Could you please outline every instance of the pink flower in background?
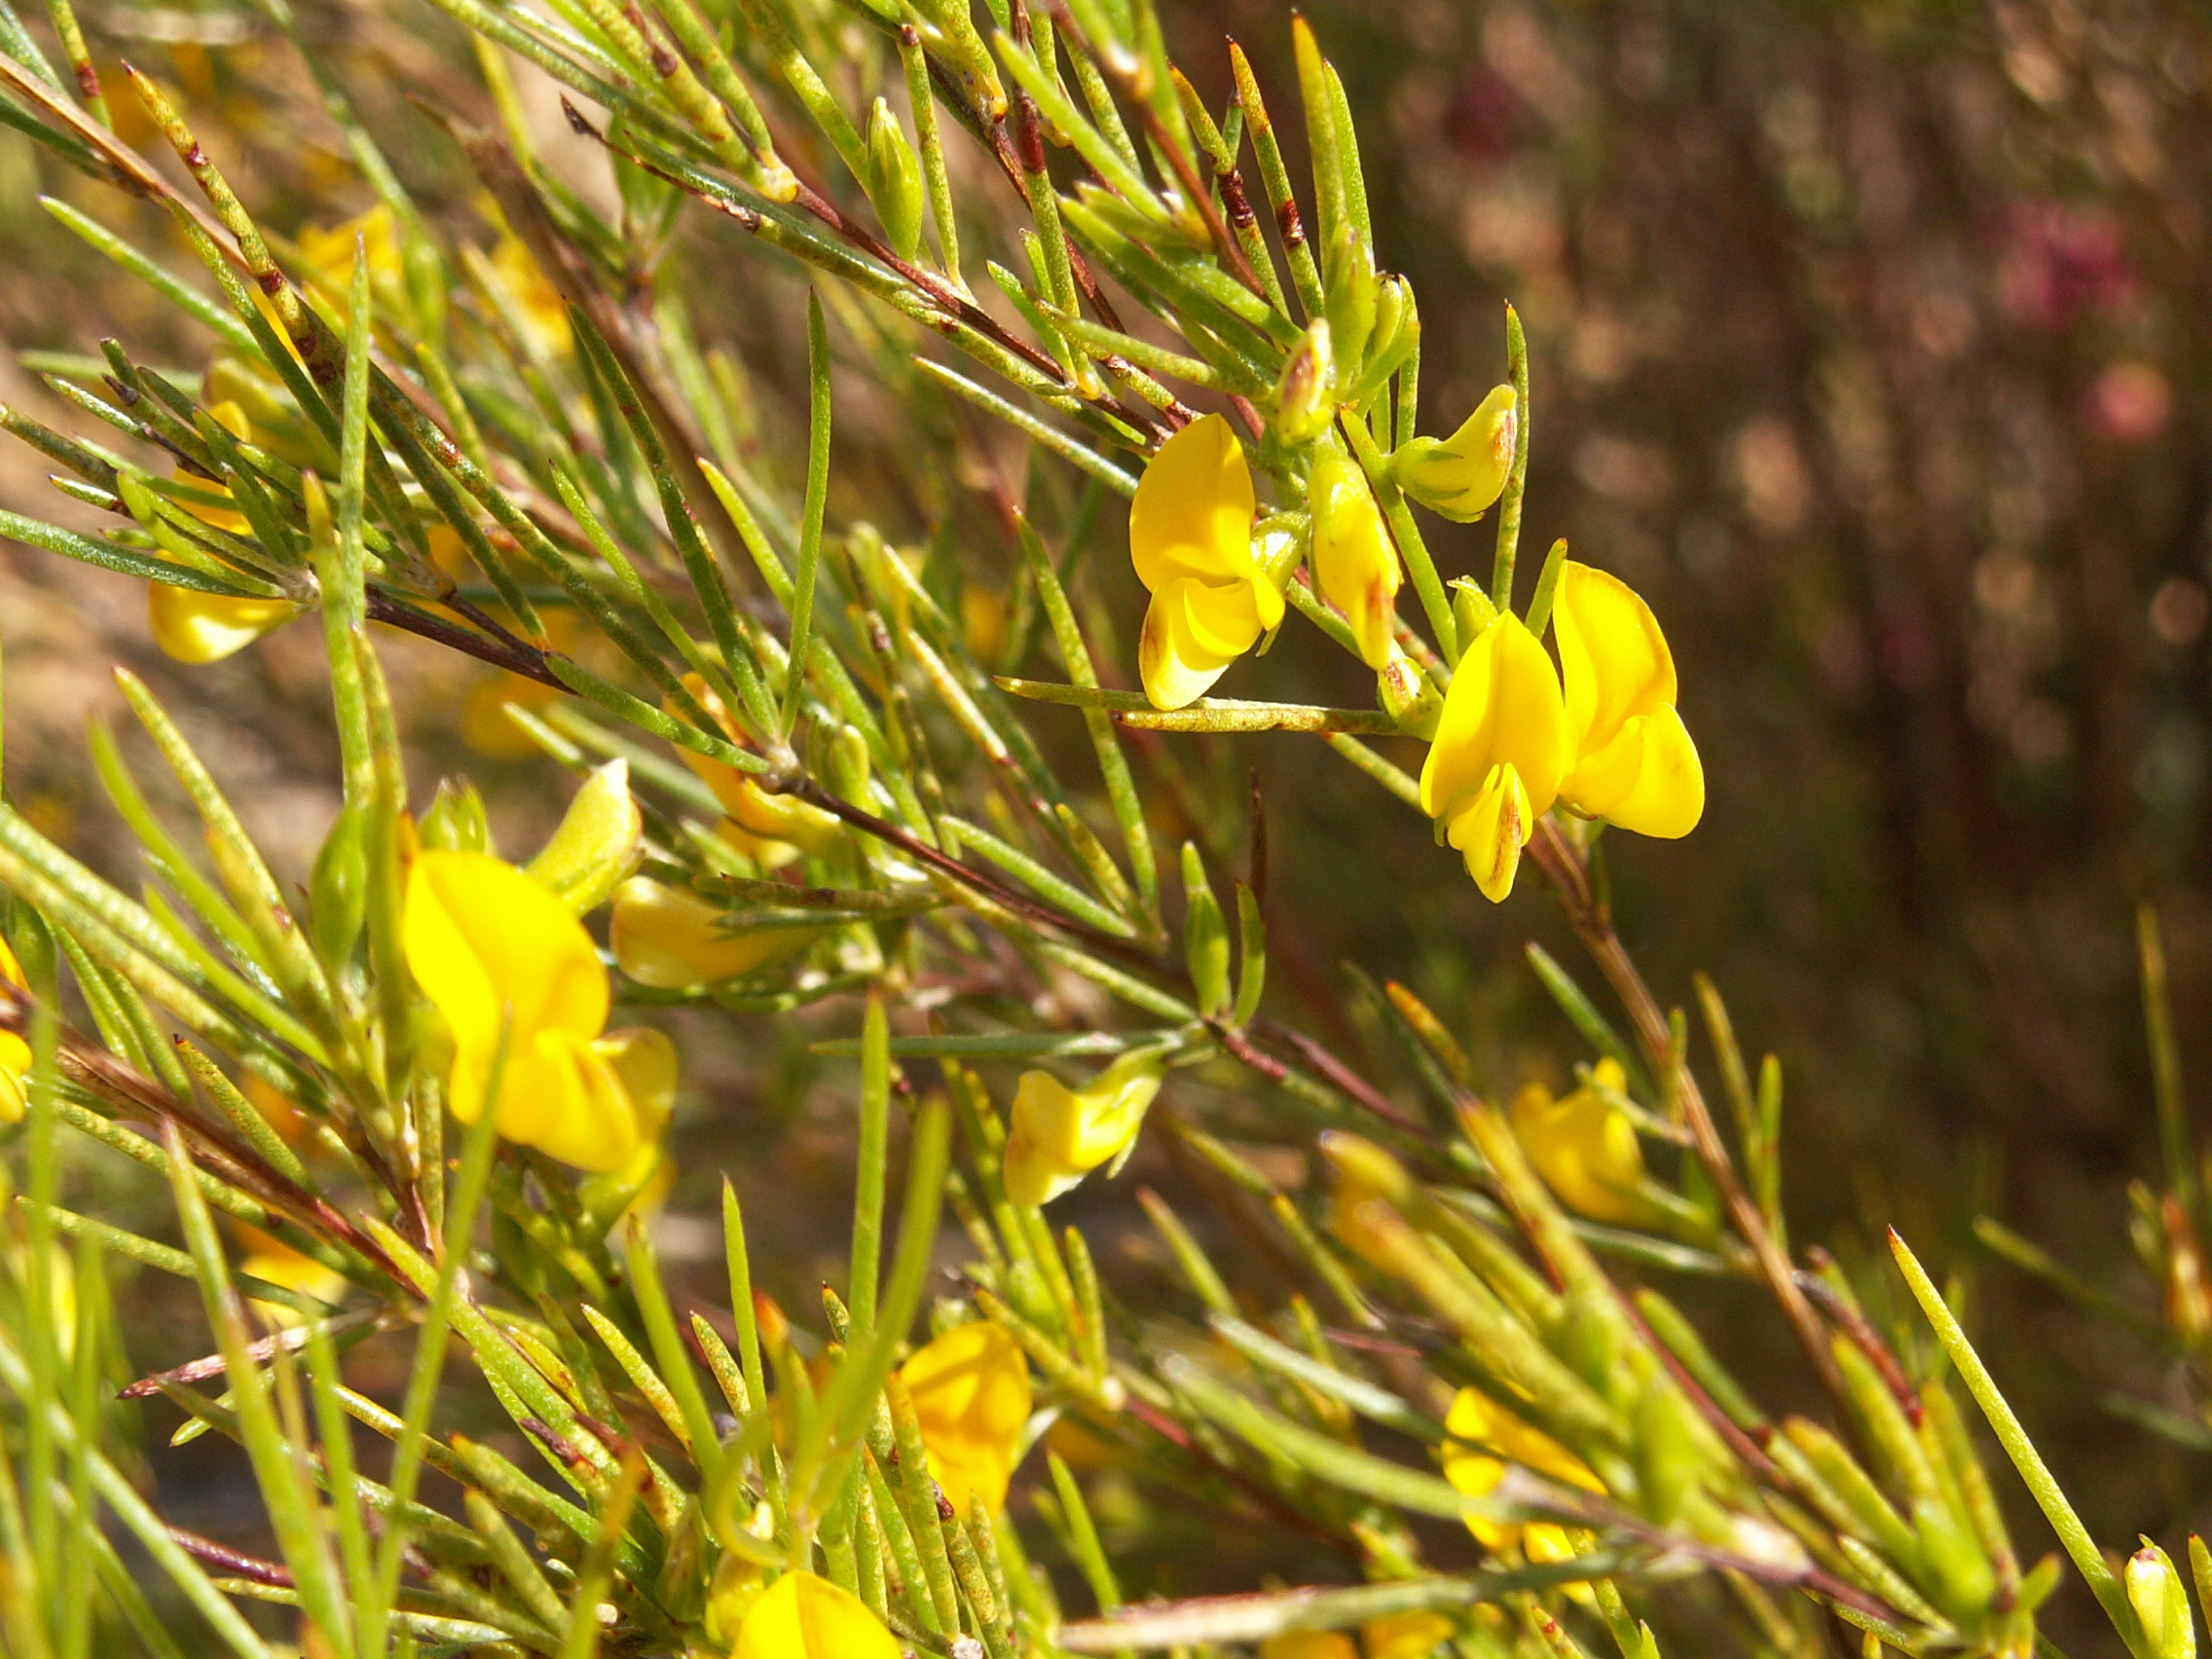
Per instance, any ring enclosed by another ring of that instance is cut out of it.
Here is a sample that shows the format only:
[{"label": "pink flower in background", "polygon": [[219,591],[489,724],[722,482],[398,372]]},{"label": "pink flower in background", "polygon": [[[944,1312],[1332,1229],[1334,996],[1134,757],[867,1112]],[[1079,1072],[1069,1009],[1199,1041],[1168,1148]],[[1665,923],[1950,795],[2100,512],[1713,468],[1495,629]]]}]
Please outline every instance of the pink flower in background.
[{"label": "pink flower in background", "polygon": [[2147,442],[2163,432],[2171,419],[2173,399],[2169,382],[2159,370],[2141,361],[2121,360],[2107,364],[2084,394],[2082,407],[2083,420],[2093,431],[2119,445],[2131,446]]},{"label": "pink flower in background", "polygon": [[2107,210],[2050,202],[2017,203],[2006,218],[1999,263],[1999,293],[2006,315],[2023,327],[2051,331],[2064,329],[2090,313],[2110,313],[2125,305],[2135,294],[2138,280],[2126,258],[2119,221]]}]

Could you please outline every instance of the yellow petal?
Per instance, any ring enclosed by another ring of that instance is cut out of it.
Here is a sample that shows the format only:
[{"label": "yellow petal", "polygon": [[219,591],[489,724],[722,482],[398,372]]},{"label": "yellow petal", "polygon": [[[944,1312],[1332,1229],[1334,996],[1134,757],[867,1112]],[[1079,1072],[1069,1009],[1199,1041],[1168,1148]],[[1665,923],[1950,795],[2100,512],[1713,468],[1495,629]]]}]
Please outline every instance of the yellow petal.
[{"label": "yellow petal", "polygon": [[0,1033],[0,1125],[11,1124],[21,1121],[27,1112],[28,1100],[26,1084],[32,1061],[31,1050],[21,1038],[12,1033]]},{"label": "yellow petal", "polygon": [[[486,854],[430,849],[414,860],[403,907],[402,943],[412,974],[448,1024],[456,1049],[448,1106],[461,1123],[473,1123],[481,1113],[503,1025],[507,1030],[507,1056],[497,1109],[501,1134],[592,1168],[616,1167],[636,1151],[637,1128],[626,1106],[618,1113],[606,1097],[612,1075],[603,1060],[592,1066],[575,1051],[603,1030],[608,1008],[608,980],[589,936],[561,901],[519,869]],[[559,1148],[583,1148],[586,1156],[577,1160]],[[609,1113],[627,1123],[608,1125]]]},{"label": "yellow petal", "polygon": [[1250,472],[1240,445],[1225,417],[1210,414],[1189,424],[1168,439],[1146,465],[1131,505],[1129,523],[1130,555],[1140,581],[1153,592],[1176,574],[1193,574],[1215,580],[1256,573],[1249,541],[1257,505]]},{"label": "yellow petal", "polygon": [[300,608],[285,600],[213,594],[158,583],[149,583],[149,617],[154,640],[161,649],[175,660],[191,664],[206,664],[227,657],[297,614]]},{"label": "yellow petal", "polygon": [[1367,1659],[1428,1659],[1454,1632],[1453,1620],[1433,1611],[1414,1611],[1372,1620],[1362,1626],[1361,1634]]},{"label": "yellow petal", "polygon": [[1464,857],[1465,866],[1481,892],[1493,903],[1502,903],[1512,889],[1522,849],[1531,831],[1534,820],[1528,793],[1515,768],[1508,764],[1496,765],[1481,790],[1448,820],[1447,838]]},{"label": "yellow petal", "polygon": [[1259,1659],[1360,1659],[1358,1649],[1351,1638],[1340,1632],[1313,1631],[1283,1634],[1262,1641],[1259,1649]]},{"label": "yellow petal", "polygon": [[525,243],[511,235],[504,235],[497,244],[489,261],[516,301],[520,316],[528,326],[536,346],[549,356],[567,356],[572,350],[572,330],[559,289],[547,278]]},{"label": "yellow petal", "polygon": [[1558,677],[1545,651],[1519,617],[1509,611],[1500,613],[1464,652],[1455,674],[1421,775],[1421,806],[1433,818],[1452,818],[1489,782],[1496,765],[1509,764],[1518,775],[1531,821],[1550,809],[1570,759],[1565,710]]},{"label": "yellow petal", "polygon": [[1073,1187],[1083,1174],[1119,1156],[1132,1142],[1161,1085],[1158,1053],[1142,1051],[1124,1056],[1086,1088],[1073,1091],[1051,1074],[1038,1069],[1024,1073],[1016,1089],[1002,1170],[1009,1200],[1021,1204],[1040,1204]]},{"label": "yellow petal", "polygon": [[1236,653],[1211,650],[1193,622],[1192,609],[1209,586],[1192,577],[1177,575],[1154,595],[1148,607],[1139,645],[1140,674],[1149,702],[1163,710],[1181,709],[1202,696],[1235,659]]},{"label": "yellow petal", "polygon": [[723,908],[698,896],[639,875],[624,882],[614,893],[608,940],[617,964],[633,981],[657,988],[682,988],[704,984],[751,973],[804,946],[819,936],[820,930],[799,928],[735,933],[723,928]]},{"label": "yellow petal", "polygon": [[[1512,1107],[1512,1125],[1532,1165],[1562,1202],[1578,1213],[1597,1220],[1627,1221],[1639,1217],[1645,1207],[1639,1195],[1644,1167],[1638,1136],[1626,1116],[1587,1085],[1557,1100],[1541,1084],[1530,1084],[1519,1092]],[[1617,1065],[1608,1081],[1619,1087]]]},{"label": "yellow petal", "polygon": [[1640,719],[1642,740],[1641,762],[1633,788],[1602,814],[1620,828],[1655,837],[1677,838],[1688,833],[1700,822],[1705,801],[1705,785],[1700,757],[1676,709],[1665,706]]},{"label": "yellow petal", "polygon": [[958,1326],[919,1349],[899,1373],[911,1396],[932,1473],[958,1514],[966,1516],[971,1496],[980,1496],[991,1514],[1001,1510],[1033,1400],[1026,1359],[1016,1342],[996,1325],[980,1321]]},{"label": "yellow petal", "polygon": [[754,1601],[739,1629],[731,1659],[900,1659],[900,1644],[866,1604],[834,1584],[807,1571],[788,1572]]},{"label": "yellow petal", "polygon": [[1324,450],[1314,465],[1309,491],[1312,518],[1312,550],[1315,574],[1322,596],[1347,617],[1367,666],[1379,669],[1388,661],[1394,645],[1395,596],[1402,582],[1401,565],[1363,473],[1337,450]]},{"label": "yellow petal", "polygon": [[1559,645],[1568,731],[1579,753],[1609,745],[1629,719],[1676,703],[1677,680],[1671,653],[1653,612],[1641,598],[1613,575],[1570,560],[1563,564],[1553,613],[1553,626]]}]

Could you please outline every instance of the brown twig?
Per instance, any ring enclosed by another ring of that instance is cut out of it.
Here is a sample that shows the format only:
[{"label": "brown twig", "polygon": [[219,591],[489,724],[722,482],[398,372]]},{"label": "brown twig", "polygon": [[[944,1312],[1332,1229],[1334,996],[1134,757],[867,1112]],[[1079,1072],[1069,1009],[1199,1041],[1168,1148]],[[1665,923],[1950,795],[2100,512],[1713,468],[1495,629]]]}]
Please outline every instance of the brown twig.
[{"label": "brown twig", "polygon": [[1761,1275],[1783,1311],[1814,1374],[1846,1421],[1854,1421],[1849,1392],[1829,1349],[1826,1330],[1799,1285],[1794,1265],[1775,1239],[1762,1213],[1744,1187],[1695,1078],[1686,1065],[1676,1068],[1669,1023],[1619,938],[1607,909],[1595,899],[1583,856],[1567,842],[1550,816],[1539,820],[1527,853],[1555,885],[1571,925],[1627,1012],[1650,1064],[1660,1076],[1677,1070],[1678,1103],[1698,1154],[1738,1234],[1751,1249]]}]

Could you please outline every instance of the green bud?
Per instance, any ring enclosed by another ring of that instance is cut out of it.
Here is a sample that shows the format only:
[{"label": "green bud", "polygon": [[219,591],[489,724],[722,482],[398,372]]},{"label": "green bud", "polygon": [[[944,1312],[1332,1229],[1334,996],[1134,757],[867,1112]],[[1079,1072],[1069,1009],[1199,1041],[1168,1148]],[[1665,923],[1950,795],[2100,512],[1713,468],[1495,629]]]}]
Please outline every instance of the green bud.
[{"label": "green bud", "polygon": [[1965,1622],[1985,1610],[1997,1585],[1994,1567],[1973,1530],[1944,1503],[1925,1500],[1912,1505],[1911,1519],[1928,1569],[1933,1574],[1936,1604],[1954,1618]]},{"label": "green bud", "polygon": [[1635,1411],[1636,1447],[1643,1514],[1657,1526],[1671,1525],[1700,1485],[1703,1461],[1689,1407],[1678,1390],[1654,1380],[1641,1392]]},{"label": "green bud", "polygon": [[118,489],[127,508],[141,525],[152,528],[159,517],[159,498],[142,474],[127,469],[119,469]]},{"label": "green bud", "polygon": [[838,796],[856,805],[866,807],[870,773],[870,758],[865,736],[850,724],[838,728],[828,747],[827,769],[831,788]]},{"label": "green bud", "polygon": [[1325,281],[1326,319],[1329,323],[1340,384],[1356,384],[1375,326],[1380,287],[1371,250],[1365,240],[1348,224],[1340,231],[1330,249]]},{"label": "green bud", "polygon": [[1425,674],[1409,658],[1399,653],[1384,664],[1377,676],[1379,701],[1404,733],[1426,740],[1433,739],[1442,709],[1442,697]]},{"label": "green bud", "polygon": [[1195,985],[1200,1012],[1211,1015],[1226,1010],[1230,1003],[1230,945],[1224,916],[1209,882],[1196,844],[1185,842],[1182,852],[1182,870],[1186,893],[1185,945],[1187,966]]},{"label": "green bud", "polygon": [[2167,1554],[2146,1537],[2141,1539],[2142,1548],[2129,1558],[2122,1575],[2127,1597],[2143,1627],[2149,1651],[2156,1659],[2195,1659],[2196,1640],[2189,1600],[2178,1573]]},{"label": "green bud", "polygon": [[869,170],[868,193],[885,229],[888,241],[902,259],[912,261],[919,251],[924,197],[920,164],[888,101],[880,95],[874,100],[867,130]]},{"label": "green bud", "polygon": [[1303,446],[1320,435],[1334,419],[1338,377],[1327,319],[1315,319],[1289,353],[1275,390],[1275,424],[1283,443],[1293,447]]},{"label": "green bud", "polygon": [[643,819],[628,787],[628,761],[619,757],[592,771],[575,793],[558,829],[525,869],[580,915],[604,903],[632,871],[642,856]]},{"label": "green bud", "polygon": [[1495,619],[1497,609],[1477,582],[1461,576],[1453,581],[1453,609],[1459,647],[1463,652]]},{"label": "green bud", "polygon": [[424,850],[456,850],[497,854],[483,799],[473,784],[464,778],[448,778],[441,780],[430,807],[418,825],[418,843]]},{"label": "green bud", "polygon": [[1399,447],[1389,459],[1390,475],[1410,497],[1455,522],[1472,522],[1497,500],[1507,481],[1514,458],[1518,426],[1517,399],[1513,387],[1502,385],[1493,388],[1449,439],[1415,437]]},{"label": "green bud", "polygon": [[366,844],[367,811],[363,802],[350,802],[341,810],[316,857],[310,882],[312,940],[325,966],[336,973],[349,963],[364,923],[368,882]]}]

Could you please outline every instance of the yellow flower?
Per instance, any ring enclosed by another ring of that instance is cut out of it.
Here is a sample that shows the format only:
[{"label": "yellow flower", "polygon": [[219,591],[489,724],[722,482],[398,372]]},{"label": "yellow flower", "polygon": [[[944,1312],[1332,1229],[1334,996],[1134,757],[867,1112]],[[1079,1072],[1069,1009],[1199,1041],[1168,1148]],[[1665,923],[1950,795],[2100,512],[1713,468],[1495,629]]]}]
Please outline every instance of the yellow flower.
[{"label": "yellow flower", "polygon": [[572,331],[565,303],[557,287],[546,277],[525,242],[509,233],[501,237],[489,260],[493,269],[504,282],[516,303],[521,320],[530,331],[535,344],[550,357],[563,357],[572,351]]},{"label": "yellow flower", "polygon": [[1202,695],[1229,666],[1283,618],[1284,599],[1254,554],[1251,537],[1257,500],[1241,446],[1224,417],[1211,414],[1188,424],[1165,443],[1147,464],[1130,507],[1129,541],[1135,572],[1152,595],[1140,645],[1140,671],[1147,696],[1157,709],[1180,709]]},{"label": "yellow flower", "polygon": [[1025,1072],[1019,1080],[1003,1162],[1003,1178],[1009,1198],[1016,1204],[1040,1204],[1075,1187],[1084,1174],[1119,1156],[1132,1143],[1161,1084],[1161,1062],[1157,1050],[1141,1050],[1124,1056],[1082,1090],[1073,1090],[1042,1069]]},{"label": "yellow flower", "polygon": [[600,1041],[609,1007],[608,978],[588,934],[561,901],[523,871],[484,853],[431,849],[415,857],[403,906],[402,943],[411,971],[451,1030],[455,1048],[448,1104],[457,1121],[472,1124],[484,1110],[503,1029],[507,1046],[495,1111],[499,1134],[591,1172],[627,1170],[664,1126],[628,1088],[620,1066],[631,1041],[622,1036]]},{"label": "yellow flower", "polygon": [[993,1515],[1002,1509],[1033,1401],[1026,1359],[1015,1341],[994,1323],[977,1321],[955,1327],[915,1352],[901,1369],[901,1378],[911,1397],[932,1474],[959,1516],[968,1514],[971,1496],[978,1496]]},{"label": "yellow flower", "polygon": [[[722,829],[723,837],[765,867],[776,867],[802,853],[818,855],[826,852],[842,837],[842,826],[835,817],[799,799],[764,791],[752,776],[731,765],[686,750],[679,750],[683,762],[711,789],[729,819]],[[698,674],[686,674],[681,682],[720,727],[723,736],[740,748],[750,747],[741,729],[719,697]]]},{"label": "yellow flower", "polygon": [[1511,1111],[1512,1127],[1534,1167],[1561,1201],[1578,1213],[1600,1221],[1632,1221],[1645,1213],[1640,1191],[1644,1168],[1639,1140],[1630,1119],[1600,1092],[1600,1088],[1618,1092],[1626,1086],[1620,1063],[1607,1057],[1594,1067],[1592,1081],[1558,1099],[1541,1084],[1531,1083],[1518,1092]]},{"label": "yellow flower", "polygon": [[326,291],[343,322],[351,285],[356,240],[362,244],[372,284],[404,282],[404,261],[396,220],[388,204],[380,203],[361,214],[328,229],[311,225],[301,229],[296,243],[307,274]]},{"label": "yellow flower", "polygon": [[1428,1659],[1440,1643],[1452,1635],[1455,1628],[1452,1620],[1436,1612],[1416,1610],[1370,1621],[1362,1626],[1362,1638],[1367,1659]]},{"label": "yellow flower", "polygon": [[[240,1263],[240,1272],[271,1284],[301,1293],[335,1309],[343,1300],[348,1282],[343,1274],[325,1264],[246,1224],[233,1222],[232,1231],[248,1252]],[[288,1328],[300,1324],[302,1316],[292,1308],[276,1302],[252,1299],[252,1305],[273,1324]]]},{"label": "yellow flower", "polygon": [[[24,1037],[11,1031],[0,1031],[0,1125],[20,1122],[26,1113],[28,1102],[26,1083],[32,1063],[31,1050]],[[16,990],[28,993],[27,981],[17,959],[4,939],[0,939],[0,978]]]},{"label": "yellow flower", "polygon": [[1551,807],[1572,757],[1559,679],[1547,654],[1518,615],[1501,612],[1463,654],[1447,696],[1420,780],[1422,809],[1443,825],[1450,843],[1463,854],[1467,869],[1485,896],[1499,903],[1511,890],[1521,851],[1539,817]]},{"label": "yellow flower", "polygon": [[[1471,1496],[1485,1496],[1500,1483],[1508,1460],[1566,1485],[1602,1493],[1602,1483],[1568,1451],[1470,1386],[1458,1391],[1448,1414],[1446,1428],[1452,1439],[1442,1449],[1444,1474],[1455,1490]],[[1531,1559],[1560,1560],[1574,1554],[1561,1526],[1539,1521],[1521,1525],[1469,1517],[1466,1524],[1477,1539],[1493,1552],[1503,1552],[1519,1544]]]},{"label": "yellow flower", "polygon": [[[301,608],[287,600],[216,594],[161,583],[148,584],[149,623],[158,647],[174,659],[197,666],[227,657],[297,614]],[[250,534],[249,520],[233,509],[186,502],[186,510],[209,526],[238,535]],[[211,419],[241,441],[252,442],[256,437],[240,405],[225,399],[208,410]],[[229,499],[227,486],[207,486]]]},{"label": "yellow flower", "polygon": [[740,1627],[730,1659],[900,1659],[901,1646],[874,1613],[857,1598],[836,1585],[808,1571],[787,1572],[754,1601]]},{"label": "yellow flower", "polygon": [[1573,810],[1640,833],[1674,839],[1687,833],[1701,818],[1705,793],[1701,760],[1676,708],[1677,679],[1671,653],[1656,619],[1643,600],[1611,574],[1569,560],[1563,566],[1553,615],[1563,673],[1566,711],[1576,758],[1559,793]]},{"label": "yellow flower", "polygon": [[725,930],[723,908],[701,897],[639,875],[624,882],[613,896],[609,940],[617,965],[633,981],[656,988],[686,988],[749,974],[806,945],[823,930],[782,927],[742,933]]},{"label": "yellow flower", "polygon": [[1360,1659],[1358,1647],[1349,1637],[1338,1632],[1292,1632],[1268,1639],[1259,1645],[1259,1659]]},{"label": "yellow flower", "polygon": [[171,658],[195,666],[226,658],[299,613],[300,607],[286,600],[216,594],[153,582],[148,587],[150,627],[157,645]]},{"label": "yellow flower", "polygon": [[1449,439],[1415,437],[1403,445],[1390,458],[1390,473],[1406,494],[1448,519],[1470,523],[1496,501],[1507,481],[1515,449],[1518,419],[1516,392],[1510,385],[1495,387]]},{"label": "yellow flower", "polygon": [[1312,563],[1322,596],[1348,618],[1365,664],[1381,670],[1394,651],[1395,596],[1403,580],[1400,562],[1362,471],[1339,451],[1328,447],[1316,459],[1309,483]]}]

